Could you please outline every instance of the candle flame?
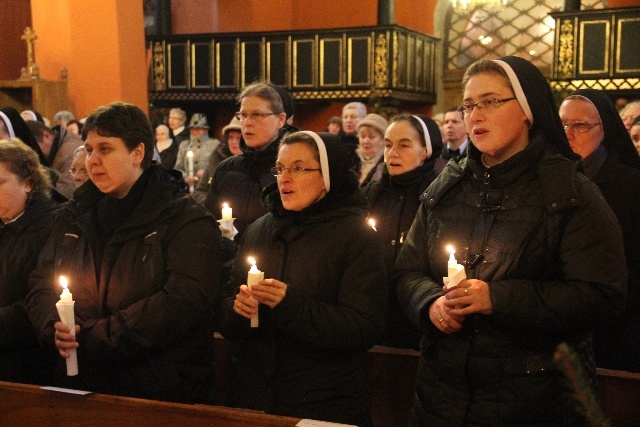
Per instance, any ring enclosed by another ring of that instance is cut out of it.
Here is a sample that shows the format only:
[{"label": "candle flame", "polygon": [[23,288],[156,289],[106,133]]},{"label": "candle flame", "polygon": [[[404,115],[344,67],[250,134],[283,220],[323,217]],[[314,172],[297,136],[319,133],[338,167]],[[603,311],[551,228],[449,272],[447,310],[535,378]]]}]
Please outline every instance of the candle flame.
[{"label": "candle flame", "polygon": [[225,209],[229,208],[229,204],[227,203],[223,203],[223,209]]},{"label": "candle flame", "polygon": [[60,276],[59,281],[61,285],[64,289],[67,289],[68,287],[68,282],[66,277],[64,276]]},{"label": "candle flame", "polygon": [[449,253],[453,255],[456,252],[454,247],[452,245],[448,245],[447,244],[446,249]]},{"label": "candle flame", "polygon": [[370,218],[368,221],[369,225],[371,226],[373,230],[377,232],[376,223],[374,219]]},{"label": "candle flame", "polygon": [[187,154],[188,157],[193,157],[194,155],[193,151],[188,151]]},{"label": "candle flame", "polygon": [[256,259],[250,256],[249,256],[247,259],[249,263],[253,266],[257,265],[256,264]]}]

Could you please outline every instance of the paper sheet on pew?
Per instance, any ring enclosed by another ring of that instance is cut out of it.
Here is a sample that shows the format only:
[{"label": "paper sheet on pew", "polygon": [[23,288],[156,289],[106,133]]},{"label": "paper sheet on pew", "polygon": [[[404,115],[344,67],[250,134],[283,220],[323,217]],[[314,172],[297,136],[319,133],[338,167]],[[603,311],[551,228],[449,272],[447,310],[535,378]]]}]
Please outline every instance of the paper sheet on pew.
[{"label": "paper sheet on pew", "polygon": [[43,390],[48,390],[52,391],[78,395],[86,395],[91,394],[94,392],[79,390],[64,388],[48,386],[44,386],[40,388]]},{"label": "paper sheet on pew", "polygon": [[303,419],[298,423],[297,422],[296,427],[332,427],[347,426],[356,427],[355,425],[347,424],[336,423],[323,421],[308,419]]}]

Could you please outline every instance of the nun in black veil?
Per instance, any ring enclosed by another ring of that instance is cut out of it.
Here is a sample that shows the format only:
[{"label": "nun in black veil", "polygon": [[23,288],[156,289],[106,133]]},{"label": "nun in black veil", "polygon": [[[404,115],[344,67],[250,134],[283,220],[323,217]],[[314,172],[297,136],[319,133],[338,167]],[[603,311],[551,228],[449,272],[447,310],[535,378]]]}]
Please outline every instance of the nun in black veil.
[{"label": "nun in black veil", "polygon": [[[467,157],[449,163],[423,195],[421,205],[395,264],[399,304],[422,332],[421,356],[410,426],[477,425],[586,425],[585,412],[572,397],[574,392],[554,358],[558,344],[566,343],[576,351],[590,387],[595,388],[596,375],[591,346],[591,331],[608,317],[619,315],[624,308],[626,292],[626,270],[621,234],[614,215],[594,184],[578,171],[578,160],[569,145],[546,79],[532,63],[517,57],[505,57],[499,60],[482,60],[470,65],[463,78],[464,97],[461,109],[471,140]],[[454,245],[456,261],[464,266],[467,278],[449,289],[442,285],[449,271],[447,245]]]},{"label": "nun in black veil", "polygon": [[626,310],[622,318],[610,318],[608,323],[603,324],[594,331],[594,349],[597,367],[635,372],[640,372],[640,197],[640,157],[620,116],[607,94],[603,91],[592,89],[581,89],[570,94],[560,106],[559,113],[572,149],[583,157],[585,175],[594,181],[618,219],[622,230],[628,274],[628,294]]},{"label": "nun in black veil", "polygon": [[48,167],[48,162],[36,140],[24,120],[16,109],[12,107],[2,107],[0,110],[0,139],[14,138],[18,138],[35,151],[38,155],[41,164]]}]

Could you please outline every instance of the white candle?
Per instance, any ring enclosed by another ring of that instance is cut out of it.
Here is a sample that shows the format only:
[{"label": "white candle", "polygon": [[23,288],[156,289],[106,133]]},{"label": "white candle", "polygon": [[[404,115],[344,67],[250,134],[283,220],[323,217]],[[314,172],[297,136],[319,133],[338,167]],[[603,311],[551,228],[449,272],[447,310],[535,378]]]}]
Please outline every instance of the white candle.
[{"label": "white candle", "polygon": [[449,288],[456,286],[463,280],[466,279],[466,273],[463,265],[459,264],[458,263],[454,255],[455,253],[455,248],[449,244],[446,249],[450,254],[447,267],[448,267],[448,276],[443,278],[444,284]]},{"label": "white candle", "polygon": [[187,153],[188,167],[188,177],[193,178],[194,176],[194,162],[193,158],[194,154],[193,151],[188,151]]},{"label": "white candle", "polygon": [[228,203],[223,203],[222,214],[222,220],[228,220],[232,219],[232,209],[233,208],[229,207]]},{"label": "white candle", "polygon": [[[248,273],[247,282],[247,286],[251,289],[253,285],[258,283],[264,279],[264,273],[257,268],[255,259],[253,257],[249,257],[248,260],[252,265]],[[258,308],[256,308],[256,313],[251,316],[251,327],[254,328],[259,326],[258,313]]]},{"label": "white candle", "polygon": [[[75,335],[75,328],[74,305],[73,297],[68,288],[68,282],[65,276],[60,276],[59,280],[62,287],[63,287],[63,291],[60,296],[60,300],[56,304],[56,306],[61,322],[65,325],[69,327],[71,331],[71,335]],[[70,357],[66,359],[67,371],[67,376],[74,376],[78,374],[77,354],[76,349],[70,349],[66,351],[70,354]]]}]

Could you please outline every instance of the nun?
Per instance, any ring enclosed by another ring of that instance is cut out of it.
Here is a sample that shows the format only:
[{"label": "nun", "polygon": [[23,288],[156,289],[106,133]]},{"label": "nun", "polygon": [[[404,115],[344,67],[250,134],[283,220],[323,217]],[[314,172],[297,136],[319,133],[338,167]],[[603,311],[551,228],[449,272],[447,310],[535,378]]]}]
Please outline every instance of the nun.
[{"label": "nun", "polygon": [[[577,353],[577,362],[585,371],[587,388],[595,389],[596,374],[590,342],[593,327],[624,310],[627,280],[622,238],[614,215],[594,184],[578,171],[578,162],[568,143],[549,87],[542,73],[526,59],[508,56],[498,60],[479,60],[470,66],[463,77],[463,104],[460,108],[471,139],[467,157],[452,160],[422,196],[422,203],[395,264],[399,304],[422,333],[421,356],[410,426],[473,425],[587,425],[585,411],[573,397],[575,393],[554,357],[559,344],[565,343]],[[448,289],[443,285],[451,255],[465,268],[466,279]],[[454,246],[455,255],[446,252],[446,245]]]},{"label": "nun", "polygon": [[581,89],[573,93],[564,100],[559,109],[559,114],[572,149],[583,158],[585,175],[594,181],[618,219],[623,233],[625,255],[628,271],[628,293],[627,304],[624,316],[620,318],[611,318],[594,331],[594,349],[597,367],[634,372],[640,372],[640,198],[640,158],[620,116],[606,93],[595,89]]},{"label": "nun", "polygon": [[[382,336],[387,304],[387,274],[380,244],[373,229],[366,223],[367,202],[358,189],[358,179],[349,169],[349,159],[343,143],[334,134],[303,131],[287,134],[280,143],[273,173],[278,180],[263,190],[263,201],[270,211],[250,225],[241,240],[229,281],[223,290],[219,325],[223,337],[241,342],[232,361],[232,385],[231,398],[233,406],[265,411],[274,414],[359,425],[371,425],[366,366],[367,352]],[[249,268],[248,257],[252,257],[266,278],[250,289],[245,285]],[[250,328],[250,316],[258,313],[258,327]]]},{"label": "nun", "polygon": [[45,166],[49,166],[49,162],[43,153],[37,141],[31,132],[26,123],[19,113],[15,108],[9,106],[0,108],[0,139],[17,138],[35,151],[38,155],[40,163]]},{"label": "nun", "polygon": [[[392,118],[384,134],[384,169],[380,180],[371,182],[363,188],[370,207],[369,219],[375,226],[382,241],[387,268],[391,270],[420,204],[419,197],[439,174],[435,169],[436,158],[438,160],[443,145],[440,131],[436,122],[424,115],[413,115],[404,113]],[[408,321],[399,308],[395,294],[395,282],[389,281],[389,306],[384,338],[381,344],[393,347],[417,349],[420,337],[419,330]]]}]

